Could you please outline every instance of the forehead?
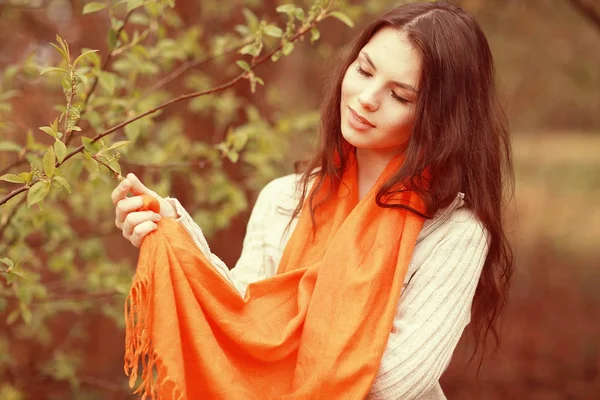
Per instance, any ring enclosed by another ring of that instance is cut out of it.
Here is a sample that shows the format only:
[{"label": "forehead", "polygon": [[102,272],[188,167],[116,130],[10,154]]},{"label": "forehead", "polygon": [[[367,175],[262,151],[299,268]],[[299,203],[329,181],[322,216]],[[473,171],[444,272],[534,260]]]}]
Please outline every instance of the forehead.
[{"label": "forehead", "polygon": [[386,27],[379,30],[360,51],[367,53],[377,68],[378,73],[381,72],[388,80],[396,80],[407,83],[416,85],[420,73],[421,65],[421,57],[419,53],[409,41],[405,33],[390,27]]}]

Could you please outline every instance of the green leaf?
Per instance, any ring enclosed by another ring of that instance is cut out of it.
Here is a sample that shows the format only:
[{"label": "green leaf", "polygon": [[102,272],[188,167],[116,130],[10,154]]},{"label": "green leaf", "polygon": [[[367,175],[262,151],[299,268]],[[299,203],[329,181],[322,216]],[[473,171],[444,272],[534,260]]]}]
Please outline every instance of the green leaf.
[{"label": "green leaf", "polygon": [[239,159],[239,153],[235,151],[230,151],[226,154],[228,158],[232,163],[237,163],[237,162]]},{"label": "green leaf", "polygon": [[120,142],[116,142],[110,146],[110,147],[102,151],[108,151],[113,150],[131,143],[131,141],[118,141]]},{"label": "green leaf", "polygon": [[116,30],[115,30],[111,28],[111,29],[108,30],[107,37],[108,46],[109,50],[111,50],[115,48],[117,44],[117,37]]},{"label": "green leaf", "polygon": [[57,131],[56,129],[51,126],[45,126],[43,127],[39,127],[40,130],[55,138],[56,139],[58,138]]},{"label": "green leaf", "polygon": [[285,4],[277,7],[276,10],[277,12],[282,13],[289,14],[295,11],[296,7],[295,4]]},{"label": "green leaf", "polygon": [[245,37],[250,35],[250,30],[247,26],[243,25],[235,25],[234,30],[242,36]]},{"label": "green leaf", "polygon": [[30,309],[25,303],[21,302],[20,305],[21,312],[21,316],[26,325],[30,325],[32,318],[32,314]]},{"label": "green leaf", "polygon": [[276,51],[271,57],[271,61],[274,62],[278,61],[282,54],[282,52],[280,51]]},{"label": "green leaf", "polygon": [[109,72],[104,71],[100,71],[99,74],[99,82],[102,87],[110,94],[112,95],[114,92],[117,83],[116,76],[113,74]]},{"label": "green leaf", "polygon": [[63,73],[67,75],[69,75],[69,72],[66,70],[61,68],[53,67],[46,67],[48,68],[44,68],[40,73],[40,75],[42,75],[49,72],[54,72]]},{"label": "green leaf", "polygon": [[339,20],[348,26],[348,27],[353,28],[354,26],[354,24],[349,17],[341,12],[337,11],[334,11],[330,13],[330,15]]},{"label": "green leaf", "polygon": [[28,208],[35,204],[43,200],[49,192],[50,188],[50,182],[45,182],[37,181],[29,190],[27,196],[27,200]]},{"label": "green leaf", "polygon": [[239,67],[248,72],[252,69],[251,68],[249,64],[245,61],[241,60],[237,60],[236,63]]},{"label": "green leaf", "polygon": [[124,21],[114,17],[112,17],[111,20],[111,28],[116,32],[118,32],[124,25]]},{"label": "green leaf", "polygon": [[138,138],[142,131],[142,130],[145,126],[145,121],[142,119],[136,121],[125,126],[124,129],[126,137],[131,141],[135,142]]},{"label": "green leaf", "polygon": [[279,38],[283,36],[283,32],[282,29],[274,25],[266,25],[264,29],[265,34],[266,34],[273,37]]},{"label": "green leaf", "polygon": [[305,16],[304,11],[303,9],[298,7],[294,11],[294,15],[299,21],[303,21],[305,20]]},{"label": "green leaf", "polygon": [[259,21],[255,14],[250,10],[248,8],[244,8],[243,10],[242,8],[242,13],[244,16],[250,29],[254,31],[258,28],[259,24]]},{"label": "green leaf", "polygon": [[68,192],[69,193],[71,193],[71,188],[69,183],[68,180],[63,177],[59,176],[55,176],[53,179],[53,181],[57,182],[60,186],[64,187]]},{"label": "green leaf", "polygon": [[292,42],[286,42],[283,47],[282,49],[282,53],[287,56],[288,55],[293,51],[294,47],[294,43]]},{"label": "green leaf", "polygon": [[106,162],[108,166],[110,166],[112,170],[118,172],[120,175],[122,172],[121,168],[119,164],[115,159],[114,159],[110,159],[112,160]]},{"label": "green leaf", "polygon": [[55,156],[54,152],[53,147],[49,147],[45,154],[43,158],[43,165],[44,171],[46,175],[48,178],[52,178],[54,176],[55,168]]},{"label": "green leaf", "polygon": [[106,4],[105,3],[95,2],[91,2],[89,3],[88,3],[84,6],[82,14],[87,14],[96,12],[102,10],[106,8]]},{"label": "green leaf", "polygon": [[36,146],[36,142],[31,129],[30,128],[27,132],[26,147],[28,149],[34,149]]},{"label": "green leaf", "polygon": [[61,45],[61,47],[65,53],[66,55],[67,60],[70,60],[70,55],[68,45],[68,43],[57,34],[56,37],[57,42]]},{"label": "green leaf", "polygon": [[249,137],[249,135],[247,131],[239,130],[241,131],[236,132],[232,139],[232,146],[235,151],[242,151],[248,141]]},{"label": "green leaf", "polygon": [[50,43],[50,45],[54,47],[61,55],[66,62],[68,62],[70,61],[66,52],[61,48],[55,44],[54,43]]},{"label": "green leaf", "polygon": [[31,182],[33,175],[31,172],[22,172],[17,175],[26,181],[24,182],[28,184]]},{"label": "green leaf", "polygon": [[128,0],[127,3],[127,12],[129,12],[143,5],[144,4],[144,0]]},{"label": "green leaf", "polygon": [[[6,319],[6,323],[7,325],[11,325],[18,319],[19,315],[19,310],[17,309],[13,309],[7,317]],[[12,283],[12,279],[12,277],[11,276],[7,276],[7,283]],[[9,278],[11,279],[10,281],[9,281],[8,277]]]},{"label": "green leaf", "polygon": [[13,142],[7,141],[0,141],[0,151],[8,151],[8,152],[12,151],[17,152],[21,151],[21,146]]},{"label": "green leaf", "polygon": [[62,141],[58,140],[54,142],[54,149],[56,156],[56,157],[61,164],[66,156],[67,150],[66,146]]},{"label": "green leaf", "polygon": [[245,45],[239,52],[241,54],[248,54],[253,56],[254,57],[258,56],[260,53],[260,49],[258,48],[253,44],[247,44],[249,45]]},{"label": "green leaf", "polygon": [[82,60],[90,54],[92,54],[99,51],[100,50],[89,50],[84,52],[74,60],[73,65],[74,68],[80,60]]},{"label": "green leaf", "polygon": [[313,43],[319,39],[320,37],[320,32],[317,27],[312,27],[310,33],[311,33],[310,42]]},{"label": "green leaf", "polygon": [[6,257],[4,257],[0,259],[0,262],[6,265],[7,265],[8,268],[11,269],[14,267],[14,262],[10,259]]},{"label": "green leaf", "polygon": [[9,274],[14,275],[22,279],[28,281],[32,281],[24,275],[20,272],[19,272],[15,269],[14,269],[10,271]]},{"label": "green leaf", "polygon": [[26,183],[26,182],[23,178],[18,175],[14,174],[6,174],[1,176],[0,175],[0,180],[12,183]]},{"label": "green leaf", "polygon": [[93,142],[93,139],[88,137],[82,137],[82,145],[83,143],[85,149],[89,151],[90,153],[95,154],[101,150],[101,144],[97,142]]}]

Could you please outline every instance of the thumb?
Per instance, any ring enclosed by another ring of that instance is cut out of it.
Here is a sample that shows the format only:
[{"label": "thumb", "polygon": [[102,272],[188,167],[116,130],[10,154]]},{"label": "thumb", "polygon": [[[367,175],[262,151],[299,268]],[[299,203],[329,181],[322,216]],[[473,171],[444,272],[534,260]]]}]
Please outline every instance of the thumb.
[{"label": "thumb", "polygon": [[146,194],[151,195],[155,192],[153,192],[144,185],[135,174],[131,173],[129,173],[126,178],[129,182],[130,182],[131,186],[130,190],[133,195],[141,195]]}]

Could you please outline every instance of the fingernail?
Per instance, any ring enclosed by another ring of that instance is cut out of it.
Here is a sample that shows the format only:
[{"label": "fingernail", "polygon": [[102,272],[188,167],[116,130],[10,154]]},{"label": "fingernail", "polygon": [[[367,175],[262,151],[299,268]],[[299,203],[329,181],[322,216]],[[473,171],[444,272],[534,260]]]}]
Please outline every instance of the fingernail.
[{"label": "fingernail", "polygon": [[154,219],[157,221],[161,220],[162,216],[159,214],[155,214]]}]

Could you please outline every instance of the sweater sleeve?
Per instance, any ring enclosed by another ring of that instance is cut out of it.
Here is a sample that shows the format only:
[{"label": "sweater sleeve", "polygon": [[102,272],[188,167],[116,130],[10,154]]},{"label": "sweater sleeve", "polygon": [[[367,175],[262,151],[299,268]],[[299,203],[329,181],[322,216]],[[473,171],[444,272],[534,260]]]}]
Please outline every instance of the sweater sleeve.
[{"label": "sweater sleeve", "polygon": [[229,273],[229,269],[225,263],[215,254],[211,252],[210,248],[201,228],[198,224],[196,224],[192,217],[176,198],[166,197],[165,199],[176,208],[177,216],[176,221],[183,225],[183,226],[193,239],[196,245],[219,273],[230,283],[237,288],[232,278]]},{"label": "sweater sleeve", "polygon": [[230,270],[224,262],[211,251],[202,230],[176,198],[169,197],[165,198],[175,207],[178,216],[176,220],[184,226],[204,255],[224,278],[232,284],[243,297],[249,283],[266,278],[267,274],[265,262],[274,262],[264,257],[264,245],[265,223],[268,219],[268,214],[271,208],[272,200],[274,180],[261,190],[251,213],[243,245],[242,253],[235,267]]},{"label": "sweater sleeve", "polygon": [[449,220],[418,244],[411,262],[417,263],[415,271],[401,297],[393,326],[377,377],[367,398],[372,400],[379,399],[417,399],[431,390],[438,382],[449,361],[463,331],[470,320],[470,309],[477,284],[488,250],[487,233],[473,213],[464,207],[453,213]]}]

